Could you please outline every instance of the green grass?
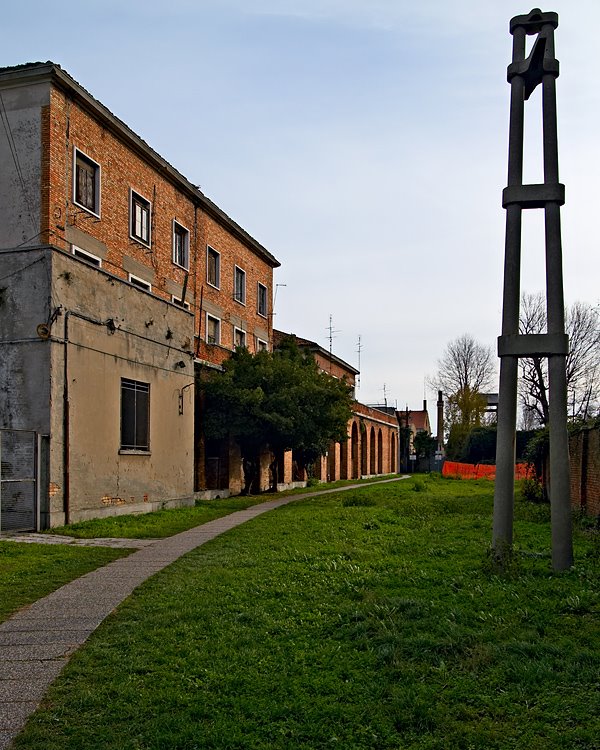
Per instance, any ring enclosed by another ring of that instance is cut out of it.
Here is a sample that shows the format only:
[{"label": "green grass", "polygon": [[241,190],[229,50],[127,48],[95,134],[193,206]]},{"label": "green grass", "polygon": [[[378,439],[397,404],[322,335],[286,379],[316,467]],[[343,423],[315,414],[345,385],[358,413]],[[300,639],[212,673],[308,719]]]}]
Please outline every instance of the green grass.
[{"label": "green grass", "polygon": [[96,568],[107,564],[117,558],[129,554],[131,550],[119,550],[103,548],[90,548],[35,544],[0,541],[0,621],[5,620],[10,614],[55,590],[66,583],[79,577]]},{"label": "green grass", "polygon": [[144,539],[168,537],[193,527],[268,500],[272,496],[237,497],[208,501],[200,501],[193,507],[160,510],[149,513],[122,515],[74,523],[66,526],[50,529],[49,533],[66,535],[78,538],[135,538]]},{"label": "green grass", "polygon": [[198,500],[195,506],[176,509],[165,509],[150,513],[122,515],[74,523],[66,526],[50,529],[48,533],[72,536],[76,538],[164,538],[239,510],[280,497],[307,493],[361,483],[368,484],[393,476],[380,478],[367,480],[341,480],[333,483],[321,484],[305,488],[299,488],[275,494],[264,494],[244,497],[238,496],[215,500]]},{"label": "green grass", "polygon": [[575,537],[576,567],[558,576],[550,572],[548,507],[517,503],[515,533],[519,546],[509,573],[500,577],[492,572],[488,556],[493,483],[424,479],[423,486],[406,481],[315,498],[270,512],[190,553],[140,587],[74,657],[14,746],[23,750],[92,748],[96,750],[293,749],[331,748],[392,750],[598,749],[600,733],[600,646],[599,637],[600,549],[597,532],[578,524]]}]

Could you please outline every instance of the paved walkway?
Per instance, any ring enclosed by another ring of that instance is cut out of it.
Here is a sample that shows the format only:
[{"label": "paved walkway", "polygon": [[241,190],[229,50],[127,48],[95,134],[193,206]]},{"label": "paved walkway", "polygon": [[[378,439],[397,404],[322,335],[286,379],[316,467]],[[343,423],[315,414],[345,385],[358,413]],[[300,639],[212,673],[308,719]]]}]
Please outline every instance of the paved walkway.
[{"label": "paved walkway", "polygon": [[[39,704],[45,692],[67,663],[71,655],[80,647],[107,616],[143,582],[187,553],[227,531],[269,511],[295,501],[366,486],[359,484],[270,500],[164,539],[156,540],[118,540],[121,546],[134,546],[131,541],[142,542],[144,547],[130,555],[91,572],[67,584],[31,605],[22,609],[0,625],[0,750],[6,750]],[[54,537],[56,543],[73,543],[72,538],[49,535]],[[375,483],[393,482],[406,477],[398,477]],[[38,541],[27,536],[29,542]]]}]

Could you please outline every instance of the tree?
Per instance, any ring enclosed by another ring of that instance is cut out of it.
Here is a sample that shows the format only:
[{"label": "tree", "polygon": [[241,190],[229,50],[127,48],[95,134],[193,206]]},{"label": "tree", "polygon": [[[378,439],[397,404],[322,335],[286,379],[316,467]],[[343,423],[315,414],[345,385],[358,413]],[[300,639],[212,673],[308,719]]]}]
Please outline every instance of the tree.
[{"label": "tree", "polygon": [[292,339],[284,339],[279,350],[271,353],[265,351],[252,355],[245,349],[238,349],[223,365],[223,372],[214,372],[199,384],[204,400],[204,433],[209,438],[221,439],[230,436],[240,445],[246,476],[246,493],[257,469],[256,458],[262,448],[267,448],[274,454],[273,471],[273,484],[277,482],[277,457],[284,451],[297,449],[307,461],[325,453],[331,442],[347,439],[347,423],[351,416],[351,400],[350,390],[346,383],[320,371],[311,355],[300,350]]},{"label": "tree", "polygon": [[413,441],[413,446],[417,459],[428,459],[434,455],[437,448],[437,438],[423,430],[419,430],[415,435]]},{"label": "tree", "polygon": [[491,387],[495,369],[494,361],[491,349],[479,343],[470,334],[464,334],[448,344],[443,356],[438,362],[438,372],[431,385],[444,393],[447,401],[445,422],[449,429],[454,423],[464,426],[480,424],[487,404],[482,394]]},{"label": "tree", "polygon": [[[600,394],[600,317],[598,309],[584,303],[577,302],[565,310],[565,326],[569,339],[569,353],[566,359],[566,372],[569,414],[573,420],[586,420],[597,411]],[[547,358],[543,357],[520,358],[520,399],[524,416],[523,423],[528,426],[546,426],[549,422],[549,391]],[[539,334],[547,331],[546,308],[544,294],[522,294],[520,314],[520,334]]]}]

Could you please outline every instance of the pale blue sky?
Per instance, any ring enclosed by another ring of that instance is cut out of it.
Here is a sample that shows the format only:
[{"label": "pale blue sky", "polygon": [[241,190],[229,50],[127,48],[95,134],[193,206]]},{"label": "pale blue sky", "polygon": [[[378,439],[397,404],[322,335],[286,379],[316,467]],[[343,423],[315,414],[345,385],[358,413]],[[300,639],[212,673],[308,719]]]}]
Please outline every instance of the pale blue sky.
[{"label": "pale blue sky", "polygon": [[[58,63],[280,259],[275,326],[327,345],[329,314],[335,327],[334,352],[356,366],[358,334],[362,337],[360,400],[381,401],[385,382],[388,402],[420,409],[426,376],[432,374],[447,342],[467,331],[492,348],[500,331],[504,220],[500,194],[506,182],[509,89],[505,72],[511,56],[510,17],[530,11],[530,6],[505,0],[409,1],[307,0],[211,0],[42,2],[34,1],[4,9],[0,66],[50,59]],[[592,33],[600,26],[600,4],[595,0],[558,0],[544,9],[560,13],[555,48],[562,67],[558,87],[560,165],[568,201],[562,211],[566,301],[599,302],[600,258],[595,218],[598,213],[600,48]],[[532,292],[543,289],[542,211],[526,212],[523,289]],[[540,182],[540,103],[537,91],[528,106],[526,180]],[[433,419],[435,394],[427,392]]]}]

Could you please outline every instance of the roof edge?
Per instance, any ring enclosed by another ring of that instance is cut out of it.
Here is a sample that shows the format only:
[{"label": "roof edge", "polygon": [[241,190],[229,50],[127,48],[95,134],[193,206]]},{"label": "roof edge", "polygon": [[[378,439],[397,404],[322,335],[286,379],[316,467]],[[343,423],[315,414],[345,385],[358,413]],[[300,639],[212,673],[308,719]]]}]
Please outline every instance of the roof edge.
[{"label": "roof edge", "polygon": [[49,82],[71,95],[81,105],[102,121],[104,125],[140,155],[151,162],[155,168],[173,183],[180,187],[189,197],[220,223],[230,230],[239,240],[253,251],[273,268],[280,267],[281,263],[260,243],[248,233],[181,173],[161,156],[126,124],[91,94],[57,63],[47,61],[0,68],[0,89],[35,82]]}]

